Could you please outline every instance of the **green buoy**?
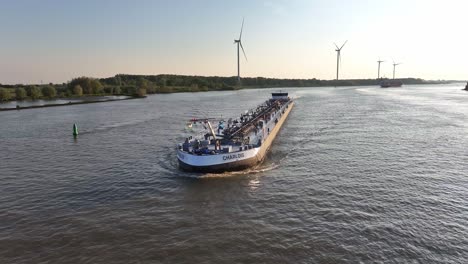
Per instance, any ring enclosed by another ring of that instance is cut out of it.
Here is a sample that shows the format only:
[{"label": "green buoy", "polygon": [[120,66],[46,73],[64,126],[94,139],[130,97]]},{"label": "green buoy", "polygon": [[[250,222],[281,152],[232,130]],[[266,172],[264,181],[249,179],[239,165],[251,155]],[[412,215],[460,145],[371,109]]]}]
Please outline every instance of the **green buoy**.
[{"label": "green buoy", "polygon": [[73,135],[75,138],[78,134],[78,128],[76,124],[73,124]]}]

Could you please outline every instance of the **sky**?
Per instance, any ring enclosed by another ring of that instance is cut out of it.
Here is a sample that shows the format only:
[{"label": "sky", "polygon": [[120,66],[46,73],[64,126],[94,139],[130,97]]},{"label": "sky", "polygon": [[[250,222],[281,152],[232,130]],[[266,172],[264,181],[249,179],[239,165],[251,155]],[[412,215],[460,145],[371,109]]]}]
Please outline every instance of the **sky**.
[{"label": "sky", "polygon": [[341,53],[340,79],[377,78],[377,60],[382,59],[381,76],[392,77],[392,61],[403,63],[396,68],[396,77],[412,77],[428,79],[468,80],[468,15],[468,1],[458,0],[433,1],[407,0],[275,0],[264,1],[246,0],[228,1],[206,0],[134,0],[0,0],[0,84],[61,83],[80,76],[109,77],[118,74],[175,74],[213,76],[237,76],[237,50],[234,42],[239,36],[242,19],[245,19],[242,41],[248,60],[241,58],[241,76],[250,77],[335,79],[336,75],[336,53],[334,43],[340,45],[348,40]]}]

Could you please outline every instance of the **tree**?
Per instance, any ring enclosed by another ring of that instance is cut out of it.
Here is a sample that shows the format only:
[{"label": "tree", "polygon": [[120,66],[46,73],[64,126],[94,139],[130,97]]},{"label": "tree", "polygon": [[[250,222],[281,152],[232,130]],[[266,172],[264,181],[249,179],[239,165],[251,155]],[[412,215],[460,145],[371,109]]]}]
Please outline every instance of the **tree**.
[{"label": "tree", "polygon": [[73,89],[73,94],[77,96],[82,96],[83,94],[83,90],[81,86],[79,85],[75,85]]},{"label": "tree", "polygon": [[121,88],[118,86],[114,88],[113,93],[113,94],[118,95],[119,95],[123,92],[121,92]]},{"label": "tree", "polygon": [[112,86],[105,86],[104,89],[103,88],[105,94],[113,94],[114,87]]},{"label": "tree", "polygon": [[0,88],[0,101],[7,101],[11,99],[11,94],[9,90],[5,88]]},{"label": "tree", "polygon": [[147,80],[140,76],[137,80],[137,87],[140,88],[147,89],[149,85],[149,84],[148,80]]},{"label": "tree", "polygon": [[29,95],[31,98],[31,99],[35,100],[40,98],[41,96],[41,92],[39,88],[35,86],[31,86],[29,90]]},{"label": "tree", "polygon": [[25,89],[21,87],[17,88],[16,88],[15,92],[16,96],[16,100],[23,100],[27,97],[27,93]]},{"label": "tree", "polygon": [[149,94],[154,94],[156,90],[157,86],[152,83],[146,88],[146,92]]},{"label": "tree", "polygon": [[94,94],[102,94],[103,92],[103,87],[99,80],[95,79],[91,79],[90,82],[90,89],[93,95]]},{"label": "tree", "polygon": [[87,77],[77,77],[79,78],[72,79],[72,80],[69,84],[69,89],[71,90],[77,85],[81,86],[83,91],[83,94],[91,94],[93,93],[93,89],[91,83],[92,79]]},{"label": "tree", "polygon": [[52,86],[52,85],[48,85],[42,88],[42,93],[45,97],[52,98],[56,97],[57,92],[56,91],[55,87]]},{"label": "tree", "polygon": [[137,94],[135,94],[139,97],[145,97],[146,95],[146,89],[144,88],[138,88],[137,90]]},{"label": "tree", "polygon": [[125,87],[126,89],[126,94],[132,96],[138,95],[137,94],[137,88],[133,86],[129,86]]}]

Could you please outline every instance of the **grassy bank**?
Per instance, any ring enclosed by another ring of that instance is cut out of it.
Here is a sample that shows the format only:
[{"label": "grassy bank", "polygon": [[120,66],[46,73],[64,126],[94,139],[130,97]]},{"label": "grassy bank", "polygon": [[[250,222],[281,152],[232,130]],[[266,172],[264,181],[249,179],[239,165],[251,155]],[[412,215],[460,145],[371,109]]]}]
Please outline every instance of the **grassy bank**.
[{"label": "grassy bank", "polygon": [[85,104],[100,103],[118,101],[128,100],[145,98],[146,96],[142,97],[131,97],[120,99],[116,99],[96,100],[90,100],[74,102],[71,102],[59,104],[50,104],[31,106],[26,106],[24,107],[17,105],[16,108],[0,108],[0,111],[8,111],[21,110],[32,109],[41,108],[52,107],[65,106],[76,105]]}]

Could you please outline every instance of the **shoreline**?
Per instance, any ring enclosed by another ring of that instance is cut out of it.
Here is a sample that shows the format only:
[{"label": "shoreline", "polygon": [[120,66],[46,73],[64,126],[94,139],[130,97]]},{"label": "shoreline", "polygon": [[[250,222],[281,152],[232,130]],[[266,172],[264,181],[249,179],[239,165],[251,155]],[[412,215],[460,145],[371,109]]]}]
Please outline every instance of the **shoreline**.
[{"label": "shoreline", "polygon": [[[16,108],[0,108],[0,112],[4,111],[8,111],[19,110],[40,108],[51,107],[65,106],[72,105],[87,104],[108,102],[146,98],[147,96],[140,97],[136,96],[132,97],[121,99],[94,100],[74,102],[65,103],[57,104],[51,104],[31,106],[26,106],[22,107],[17,105]],[[322,86],[300,87],[280,87],[272,86],[268,87],[252,86],[243,87],[238,89],[233,90],[264,89],[268,89],[281,88],[285,89],[294,88],[326,88],[347,87],[351,87],[355,85],[348,86],[346,85],[341,85],[339,86]],[[159,93],[153,93],[156,94],[166,94],[189,93],[209,92],[218,91],[233,91],[230,89],[223,89],[221,90],[217,90],[195,91],[185,91],[183,90],[167,92]],[[414,84],[406,84],[406,86],[419,85],[437,85],[438,83]],[[441,84],[458,84],[463,82],[457,82],[453,82],[445,83],[440,83]],[[359,86],[375,86],[373,83],[368,85],[356,85]],[[461,90],[467,90],[465,87]],[[92,97],[91,95],[86,97]]]},{"label": "shoreline", "polygon": [[83,104],[102,103],[107,102],[120,101],[136,99],[142,99],[147,97],[145,96],[143,97],[132,97],[120,99],[116,99],[98,100],[92,101],[94,100],[87,101],[73,102],[57,104],[50,104],[42,105],[30,106],[20,107],[18,104],[16,108],[0,108],[0,111],[12,111],[16,110],[17,111],[22,110],[39,108],[54,107],[64,106],[77,105]]}]

